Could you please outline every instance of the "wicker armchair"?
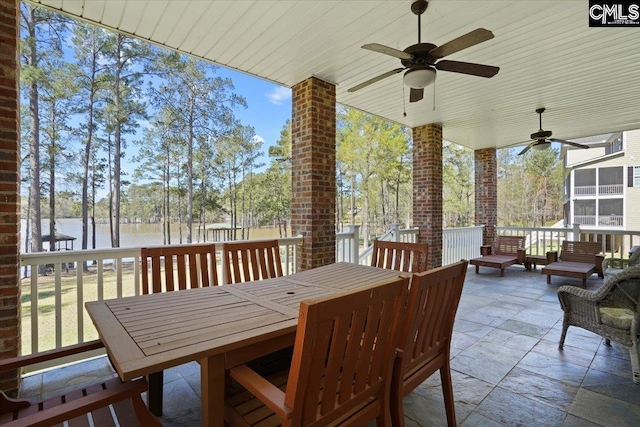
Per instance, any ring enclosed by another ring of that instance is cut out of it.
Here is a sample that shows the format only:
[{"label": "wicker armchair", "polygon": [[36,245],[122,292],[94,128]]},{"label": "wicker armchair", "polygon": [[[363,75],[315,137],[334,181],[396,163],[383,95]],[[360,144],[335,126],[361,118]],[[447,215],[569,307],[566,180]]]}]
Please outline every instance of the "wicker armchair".
[{"label": "wicker armchair", "polygon": [[640,266],[635,266],[626,269],[617,275],[609,277],[602,286],[595,292],[589,291],[573,286],[561,286],[558,291],[558,295],[564,314],[563,329],[558,348],[562,351],[568,327],[577,326],[598,334],[606,339],[606,343],[610,346],[610,340],[616,341],[629,349],[632,366],[634,383],[640,384],[640,360],[638,345],[640,330]]},{"label": "wicker armchair", "polygon": [[613,258],[607,258],[603,260],[602,268],[605,276],[611,276],[620,273],[623,269],[637,265],[640,265],[640,250],[636,247],[630,254],[629,259]]}]

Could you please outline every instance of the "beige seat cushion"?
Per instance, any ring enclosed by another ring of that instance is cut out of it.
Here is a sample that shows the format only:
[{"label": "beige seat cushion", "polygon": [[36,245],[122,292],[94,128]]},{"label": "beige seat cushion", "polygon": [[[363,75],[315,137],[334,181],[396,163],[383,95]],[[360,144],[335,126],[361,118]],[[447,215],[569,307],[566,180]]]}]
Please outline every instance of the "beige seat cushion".
[{"label": "beige seat cushion", "polygon": [[617,308],[604,307],[600,307],[599,311],[600,311],[601,320],[602,324],[615,328],[625,330],[630,330],[633,318],[633,311],[629,309]]}]

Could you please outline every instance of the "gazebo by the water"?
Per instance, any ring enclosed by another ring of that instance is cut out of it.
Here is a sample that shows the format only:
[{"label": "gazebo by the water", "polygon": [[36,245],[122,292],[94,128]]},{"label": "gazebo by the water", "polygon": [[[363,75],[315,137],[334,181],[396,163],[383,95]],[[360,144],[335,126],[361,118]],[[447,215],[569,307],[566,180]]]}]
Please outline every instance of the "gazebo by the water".
[{"label": "gazebo by the water", "polygon": [[[212,223],[214,224],[204,225],[205,233],[205,241],[226,241],[235,240],[236,235],[235,231],[240,231],[242,233],[243,227],[234,227],[228,223]],[[201,232],[202,226],[197,227]],[[210,232],[211,234],[211,238],[209,238]]]},{"label": "gazebo by the water", "polygon": [[[64,234],[55,232],[55,251],[66,250],[74,250],[74,241],[78,238]],[[43,247],[45,242],[50,242],[51,236],[48,234],[42,236]],[[64,242],[64,247],[61,246]]]}]

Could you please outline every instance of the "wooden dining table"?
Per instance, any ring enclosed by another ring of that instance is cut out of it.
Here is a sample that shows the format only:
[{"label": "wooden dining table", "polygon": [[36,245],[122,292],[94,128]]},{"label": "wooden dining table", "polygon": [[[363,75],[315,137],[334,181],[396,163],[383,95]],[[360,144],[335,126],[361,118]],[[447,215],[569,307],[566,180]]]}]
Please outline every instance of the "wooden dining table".
[{"label": "wooden dining table", "polygon": [[223,427],[224,421],[225,371],[233,367],[294,344],[300,301],[332,295],[406,274],[397,271],[346,263],[337,263],[281,277],[239,284],[208,287],[86,303],[86,308],[118,374],[123,381],[154,374],[168,368],[192,361],[199,361],[201,368],[201,393],[202,425]]}]

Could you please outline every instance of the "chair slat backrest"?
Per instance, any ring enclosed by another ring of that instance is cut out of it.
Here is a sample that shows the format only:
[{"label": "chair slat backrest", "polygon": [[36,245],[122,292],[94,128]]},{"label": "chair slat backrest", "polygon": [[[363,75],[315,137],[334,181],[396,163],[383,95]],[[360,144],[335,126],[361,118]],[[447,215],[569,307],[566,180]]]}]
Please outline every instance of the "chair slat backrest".
[{"label": "chair slat backrest", "polygon": [[299,320],[293,356],[285,398],[285,404],[293,409],[290,425],[328,425],[360,405],[364,405],[378,399],[379,411],[383,408],[382,402],[388,399],[388,383],[391,379],[391,370],[397,344],[398,312],[402,307],[408,285],[408,278],[398,278],[336,296],[301,303]]},{"label": "chair slat backrest", "polygon": [[214,244],[204,244],[202,245],[185,245],[150,247],[141,249],[142,269],[142,280],[143,294],[154,293],[218,285],[217,265]]},{"label": "chair slat backrest", "polygon": [[595,263],[596,256],[602,252],[602,244],[597,242],[569,241],[563,241],[562,250],[560,254],[560,260],[565,261]]},{"label": "chair slat backrest", "polygon": [[428,244],[382,241],[375,239],[373,245],[372,266],[414,273],[422,272],[427,270],[428,250]]},{"label": "chair slat backrest", "polygon": [[440,354],[448,355],[454,321],[466,274],[467,262],[463,260],[459,262],[413,275],[400,334],[400,347],[404,352],[402,361],[405,373],[414,371],[435,358]]},{"label": "chair slat backrest", "polygon": [[279,244],[277,240],[269,241],[254,241],[227,243],[223,244],[223,260],[226,273],[226,283],[229,284],[279,277],[283,275],[279,248]]},{"label": "chair slat backrest", "polygon": [[519,249],[524,249],[526,241],[526,236],[497,236],[497,243],[495,253],[497,255],[516,255]]}]

